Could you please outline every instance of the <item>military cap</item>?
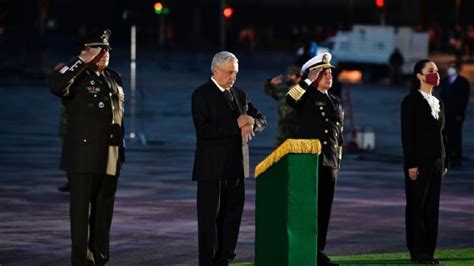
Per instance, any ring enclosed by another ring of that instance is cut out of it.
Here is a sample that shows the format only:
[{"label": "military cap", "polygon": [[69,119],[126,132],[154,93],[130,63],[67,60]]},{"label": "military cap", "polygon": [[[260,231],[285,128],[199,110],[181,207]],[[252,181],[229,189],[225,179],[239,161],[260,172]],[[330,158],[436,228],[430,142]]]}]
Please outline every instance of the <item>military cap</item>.
[{"label": "military cap", "polygon": [[95,47],[105,48],[111,50],[111,47],[109,43],[109,39],[111,35],[111,30],[107,29],[104,29],[106,30],[91,33],[85,40],[84,45],[84,47],[90,47],[97,48]]},{"label": "military cap", "polygon": [[326,52],[319,54],[308,60],[302,67],[301,72],[304,73],[308,71],[310,71],[317,68],[335,68],[334,66],[330,64],[330,59],[331,61],[332,56],[330,53]]}]

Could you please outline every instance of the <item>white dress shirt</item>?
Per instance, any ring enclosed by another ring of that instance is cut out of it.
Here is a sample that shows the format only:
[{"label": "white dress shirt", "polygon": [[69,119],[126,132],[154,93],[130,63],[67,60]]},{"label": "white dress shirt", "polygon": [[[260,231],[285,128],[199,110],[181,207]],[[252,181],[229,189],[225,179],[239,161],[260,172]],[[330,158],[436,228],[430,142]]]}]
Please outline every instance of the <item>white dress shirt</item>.
[{"label": "white dress shirt", "polygon": [[216,80],[212,77],[211,78],[211,79],[214,83],[219,89],[221,92],[224,92],[226,89],[219,85]]},{"label": "white dress shirt", "polygon": [[419,91],[428,103],[430,105],[431,111],[432,116],[437,120],[439,119],[440,105],[439,100],[434,96],[421,90],[419,90]]}]

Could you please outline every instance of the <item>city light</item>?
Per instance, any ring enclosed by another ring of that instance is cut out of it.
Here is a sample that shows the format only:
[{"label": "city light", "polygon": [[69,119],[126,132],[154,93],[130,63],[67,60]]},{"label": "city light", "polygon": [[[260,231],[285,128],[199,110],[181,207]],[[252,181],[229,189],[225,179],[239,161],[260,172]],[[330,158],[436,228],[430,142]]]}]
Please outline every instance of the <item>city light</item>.
[{"label": "city light", "polygon": [[158,15],[162,14],[163,10],[163,4],[160,2],[156,2],[154,5],[154,10],[157,15]]},{"label": "city light", "polygon": [[231,7],[227,7],[223,10],[223,14],[226,19],[231,19],[234,12],[234,9]]},{"label": "city light", "polygon": [[384,8],[384,0],[375,0],[375,4],[378,9],[380,9]]},{"label": "city light", "polygon": [[169,8],[164,5],[164,4],[160,2],[156,2],[154,5],[154,12],[158,15],[168,15],[170,12]]}]

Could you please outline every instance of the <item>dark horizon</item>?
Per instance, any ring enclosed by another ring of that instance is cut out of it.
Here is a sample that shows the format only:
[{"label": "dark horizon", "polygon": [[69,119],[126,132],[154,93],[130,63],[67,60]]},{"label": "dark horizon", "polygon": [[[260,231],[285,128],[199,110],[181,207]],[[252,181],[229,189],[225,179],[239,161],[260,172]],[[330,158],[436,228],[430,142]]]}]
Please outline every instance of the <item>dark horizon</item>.
[{"label": "dark horizon", "polygon": [[[157,0],[134,1],[120,0],[84,1],[61,0],[0,0],[0,35],[15,34],[35,35],[33,34],[47,34],[67,36],[76,36],[81,26],[89,29],[107,27],[113,29],[115,42],[128,41],[129,32],[122,30],[133,24],[137,25],[138,37],[149,40],[156,38],[161,23],[171,30],[175,44],[179,47],[189,48],[189,43],[197,41],[204,44],[192,44],[206,46],[218,43],[220,14],[219,1],[215,0],[179,1],[160,1],[171,11],[164,19],[154,13],[153,6]],[[306,26],[311,30],[319,26],[335,31],[341,29],[347,29],[356,24],[379,25],[383,17],[386,25],[415,27],[425,31],[431,26],[442,29],[453,28],[457,23],[465,26],[474,24],[474,1],[462,1],[458,9],[455,1],[431,2],[426,0],[414,1],[407,0],[393,1],[385,1],[385,6],[381,9],[376,8],[375,0],[338,0],[332,1],[312,0],[280,1],[258,0],[226,0],[226,5],[235,9],[232,18],[226,21],[226,29],[229,36],[236,36],[241,29],[252,26],[259,35],[271,35],[271,39],[288,41],[294,29]],[[232,39],[227,40],[231,43],[237,41]]]}]

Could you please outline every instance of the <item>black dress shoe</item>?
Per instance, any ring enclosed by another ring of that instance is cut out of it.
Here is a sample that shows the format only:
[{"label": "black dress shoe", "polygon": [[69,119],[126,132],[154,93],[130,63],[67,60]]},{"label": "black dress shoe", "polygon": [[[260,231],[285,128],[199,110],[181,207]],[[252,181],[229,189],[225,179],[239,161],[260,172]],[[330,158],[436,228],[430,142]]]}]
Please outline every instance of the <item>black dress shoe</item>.
[{"label": "black dress shoe", "polygon": [[435,259],[434,257],[430,257],[430,256],[425,255],[417,258],[412,258],[412,262],[416,264],[420,264],[435,265],[439,265],[439,260]]},{"label": "black dress shoe", "polygon": [[432,264],[435,265],[439,265],[440,261],[437,259],[433,257],[430,257],[431,261],[432,259]]},{"label": "black dress shoe", "polygon": [[332,262],[328,256],[324,253],[320,252],[318,255],[318,266],[339,266],[339,264]]},{"label": "black dress shoe", "polygon": [[319,262],[318,260],[318,266],[340,266],[340,264],[330,261],[328,262]]}]

